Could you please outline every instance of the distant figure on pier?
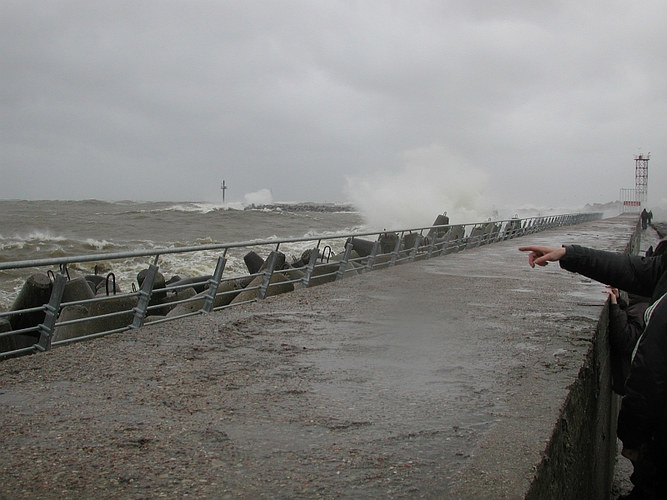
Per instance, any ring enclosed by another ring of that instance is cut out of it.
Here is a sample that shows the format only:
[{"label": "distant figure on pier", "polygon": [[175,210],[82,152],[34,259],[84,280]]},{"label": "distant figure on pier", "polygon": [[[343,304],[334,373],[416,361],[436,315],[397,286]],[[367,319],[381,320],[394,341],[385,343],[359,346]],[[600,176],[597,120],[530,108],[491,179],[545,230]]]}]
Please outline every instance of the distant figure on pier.
[{"label": "distant figure on pier", "polygon": [[651,297],[645,316],[646,324],[634,351],[618,418],[617,435],[623,444],[622,455],[632,462],[634,470],[630,478],[635,487],[628,498],[657,499],[667,498],[667,408],[667,253],[649,257],[597,250],[576,245],[558,247],[540,246],[520,246],[519,251],[530,252],[528,259],[530,267],[545,266],[550,262],[558,262],[562,268],[635,294]]},{"label": "distant figure on pier", "polygon": [[443,215],[442,222],[442,224],[446,224],[445,225],[449,224],[450,220],[448,216],[446,211],[444,211],[442,215]]},{"label": "distant figure on pier", "polygon": [[646,231],[647,227],[649,219],[649,215],[646,209],[644,208],[641,213],[641,217],[642,229]]}]

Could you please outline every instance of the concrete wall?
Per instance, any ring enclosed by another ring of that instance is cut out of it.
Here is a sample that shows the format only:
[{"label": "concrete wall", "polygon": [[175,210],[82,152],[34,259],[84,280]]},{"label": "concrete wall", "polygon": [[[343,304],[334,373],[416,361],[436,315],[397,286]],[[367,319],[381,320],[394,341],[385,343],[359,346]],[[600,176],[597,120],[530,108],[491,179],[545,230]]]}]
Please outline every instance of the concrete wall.
[{"label": "concrete wall", "polygon": [[577,380],[572,387],[550,441],[543,460],[527,495],[526,499],[569,498],[564,493],[571,492],[573,498],[608,499],[616,457],[616,417],[618,410],[619,398],[611,390],[609,347],[606,332],[608,324],[608,310],[606,306],[598,324],[596,336]]}]

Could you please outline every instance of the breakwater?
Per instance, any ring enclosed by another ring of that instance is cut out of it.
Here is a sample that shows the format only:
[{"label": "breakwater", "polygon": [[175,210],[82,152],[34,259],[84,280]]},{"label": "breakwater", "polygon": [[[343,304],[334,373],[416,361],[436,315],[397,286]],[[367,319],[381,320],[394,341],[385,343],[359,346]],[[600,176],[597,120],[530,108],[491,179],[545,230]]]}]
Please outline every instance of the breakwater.
[{"label": "breakwater", "polygon": [[259,204],[251,204],[244,207],[244,210],[274,210],[296,212],[335,212],[355,212],[356,208],[350,204],[332,203],[322,203],[305,202],[301,203],[281,203]]}]

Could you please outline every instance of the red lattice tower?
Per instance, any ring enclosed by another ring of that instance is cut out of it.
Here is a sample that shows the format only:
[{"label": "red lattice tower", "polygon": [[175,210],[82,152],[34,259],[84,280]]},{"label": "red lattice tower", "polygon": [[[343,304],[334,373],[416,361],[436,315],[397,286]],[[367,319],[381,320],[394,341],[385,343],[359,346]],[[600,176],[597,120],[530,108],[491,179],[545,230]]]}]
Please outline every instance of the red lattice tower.
[{"label": "red lattice tower", "polygon": [[650,157],[650,153],[647,155],[641,155],[635,156],[635,182],[636,198],[642,205],[647,202],[648,184],[648,164]]}]

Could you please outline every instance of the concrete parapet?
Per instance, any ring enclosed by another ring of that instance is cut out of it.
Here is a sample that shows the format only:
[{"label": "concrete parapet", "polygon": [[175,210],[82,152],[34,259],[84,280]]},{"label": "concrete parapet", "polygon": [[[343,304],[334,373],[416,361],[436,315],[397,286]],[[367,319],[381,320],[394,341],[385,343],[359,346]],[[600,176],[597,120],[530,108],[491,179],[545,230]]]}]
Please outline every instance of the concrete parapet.
[{"label": "concrete parapet", "polygon": [[[279,272],[276,272],[271,275],[266,293],[267,297],[279,294],[290,292],[294,290],[294,286],[285,275]],[[247,287],[231,300],[230,304],[235,304],[243,302],[246,302],[258,299],[260,292],[260,288],[265,278],[262,274],[254,278]]]},{"label": "concrete parapet", "polygon": [[[217,291],[216,296],[213,302],[213,308],[216,308],[228,305],[238,294],[242,289],[237,280],[229,280],[220,284]],[[197,295],[198,299],[179,304],[170,311],[166,316],[177,316],[192,313],[201,310],[204,306],[208,292],[207,290]]]},{"label": "concrete parapet", "polygon": [[[34,308],[42,306],[48,302],[52,288],[52,284],[50,278],[44,273],[36,273],[28,277],[15,300],[12,307],[12,311],[17,311]],[[37,326],[44,320],[45,314],[43,310],[23,312],[8,317],[13,331],[17,330],[29,328]],[[29,347],[39,340],[39,332],[33,332],[14,336],[17,348]]]},{"label": "concrete parapet", "polygon": [[[17,348],[16,343],[14,336],[11,335],[7,336],[0,336],[0,352],[8,351],[12,351]],[[11,325],[8,319],[4,318],[0,318],[0,334],[11,331]]]},{"label": "concrete parapet", "polygon": [[617,453],[615,432],[620,399],[611,389],[611,373],[608,337],[608,307],[604,307],[589,350],[576,380],[571,386],[560,415],[533,481],[524,498],[533,500],[572,498],[607,499],[609,495]]}]

